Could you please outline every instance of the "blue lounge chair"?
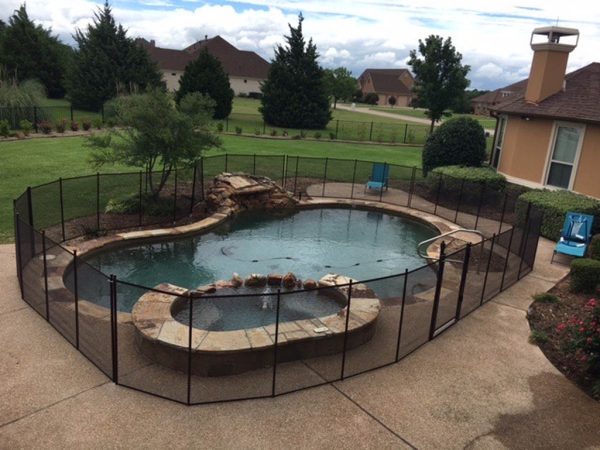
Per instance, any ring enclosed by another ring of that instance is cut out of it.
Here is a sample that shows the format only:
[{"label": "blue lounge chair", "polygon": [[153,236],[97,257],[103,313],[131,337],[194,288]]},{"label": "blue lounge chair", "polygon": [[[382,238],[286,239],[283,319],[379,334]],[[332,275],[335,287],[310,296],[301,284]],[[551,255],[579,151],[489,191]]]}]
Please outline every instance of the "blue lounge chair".
[{"label": "blue lounge chair", "polygon": [[389,166],[385,163],[374,163],[372,169],[372,173],[365,187],[365,192],[368,190],[373,189],[381,191],[385,188],[386,191],[388,189],[389,173]]},{"label": "blue lounge chair", "polygon": [[557,253],[559,253],[575,257],[583,257],[591,240],[594,217],[590,215],[572,212],[568,212],[566,216],[560,238],[554,250],[551,262],[552,263]]}]

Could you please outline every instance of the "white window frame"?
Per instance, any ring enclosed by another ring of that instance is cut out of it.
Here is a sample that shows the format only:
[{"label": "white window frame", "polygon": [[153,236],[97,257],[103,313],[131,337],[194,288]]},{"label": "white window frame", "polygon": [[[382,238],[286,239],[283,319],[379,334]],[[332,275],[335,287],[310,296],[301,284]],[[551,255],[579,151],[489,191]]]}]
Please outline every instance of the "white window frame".
[{"label": "white window frame", "polygon": [[[573,190],[578,170],[578,166],[584,139],[585,137],[586,125],[581,123],[561,121],[555,121],[553,125],[552,135],[549,144],[543,177],[541,184],[549,189],[553,189],[560,190],[560,189]],[[563,161],[553,160],[552,158],[558,133],[559,127],[568,127],[580,129],[579,139],[574,160],[572,164],[572,170],[568,188],[563,188],[548,184],[548,179],[550,171],[551,165],[554,162],[565,165],[570,164]]]}]

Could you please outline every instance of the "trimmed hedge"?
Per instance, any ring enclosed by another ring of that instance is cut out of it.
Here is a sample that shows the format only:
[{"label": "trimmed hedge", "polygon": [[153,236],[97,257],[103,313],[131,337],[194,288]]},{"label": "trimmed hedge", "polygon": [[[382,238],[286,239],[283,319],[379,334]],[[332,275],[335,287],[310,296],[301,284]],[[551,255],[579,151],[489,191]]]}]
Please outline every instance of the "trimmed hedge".
[{"label": "trimmed hedge", "polygon": [[524,193],[519,196],[516,207],[518,219],[522,222],[524,219],[528,203],[531,202],[532,206],[542,210],[543,214],[543,220],[541,228],[541,235],[553,241],[558,241],[565,219],[566,213],[570,211],[588,214],[596,216],[594,223],[593,233],[600,230],[600,201],[564,190],[534,190]]},{"label": "trimmed hedge", "polygon": [[506,188],[506,179],[503,175],[488,167],[470,167],[453,165],[455,166],[446,166],[438,167],[432,170],[432,174],[438,174],[440,173],[446,176],[452,177],[461,181],[461,183],[464,178],[465,182],[486,184],[490,190],[501,192]]},{"label": "trimmed hedge", "polygon": [[586,258],[572,260],[571,271],[570,287],[573,292],[580,292],[593,294],[600,283],[600,261]]},{"label": "trimmed hedge", "polygon": [[592,236],[592,240],[589,247],[589,257],[596,260],[600,260],[600,234],[599,234]]}]

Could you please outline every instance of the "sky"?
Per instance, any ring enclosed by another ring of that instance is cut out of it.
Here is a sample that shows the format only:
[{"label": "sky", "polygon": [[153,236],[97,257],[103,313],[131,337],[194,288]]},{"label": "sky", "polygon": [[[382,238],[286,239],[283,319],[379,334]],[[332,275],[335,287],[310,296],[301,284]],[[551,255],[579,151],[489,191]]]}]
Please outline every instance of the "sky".
[{"label": "sky", "polygon": [[[275,45],[283,42],[283,35],[288,33],[288,23],[295,25],[300,11],[305,18],[303,26],[305,36],[312,37],[319,51],[321,64],[325,67],[348,67],[356,77],[366,68],[386,68],[405,67],[410,50],[416,48],[419,40],[433,34],[451,38],[456,48],[463,56],[463,62],[470,65],[471,88],[495,89],[528,77],[532,53],[529,44],[531,32],[535,27],[555,25],[578,28],[581,34],[578,46],[570,56],[568,71],[573,70],[600,59],[600,2],[589,0],[502,0],[399,0],[238,0],[234,1],[172,0],[112,0],[111,4],[115,18],[126,27],[131,36],[156,40],[156,46],[181,49],[200,39],[220,35],[238,48],[255,51],[267,60],[272,59]],[[76,28],[84,28],[93,19],[93,13],[101,3],[88,0],[27,0],[27,9],[31,18],[52,30],[64,42],[73,45],[72,35]],[[23,0],[0,0],[0,18],[6,21],[11,12],[21,4]]]}]

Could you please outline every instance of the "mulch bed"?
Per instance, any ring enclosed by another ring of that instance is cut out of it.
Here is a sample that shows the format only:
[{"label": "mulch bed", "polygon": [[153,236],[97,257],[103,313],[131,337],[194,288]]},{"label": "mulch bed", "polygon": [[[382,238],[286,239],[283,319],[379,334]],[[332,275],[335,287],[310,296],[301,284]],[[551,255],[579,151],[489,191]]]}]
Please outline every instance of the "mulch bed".
[{"label": "mulch bed", "polygon": [[564,332],[557,331],[557,326],[561,323],[566,323],[573,315],[581,317],[585,314],[584,305],[591,298],[598,298],[598,295],[583,294],[570,292],[568,276],[549,291],[561,300],[557,303],[546,303],[534,302],[529,309],[528,316],[531,329],[546,332],[548,339],[544,342],[538,342],[539,347],[552,364],[568,378],[576,383],[589,395],[598,399],[592,392],[592,385],[600,381],[599,376],[592,376],[587,370],[586,363],[580,360],[579,356],[574,353],[565,349],[566,340],[568,335]]}]

